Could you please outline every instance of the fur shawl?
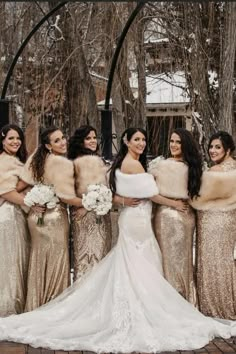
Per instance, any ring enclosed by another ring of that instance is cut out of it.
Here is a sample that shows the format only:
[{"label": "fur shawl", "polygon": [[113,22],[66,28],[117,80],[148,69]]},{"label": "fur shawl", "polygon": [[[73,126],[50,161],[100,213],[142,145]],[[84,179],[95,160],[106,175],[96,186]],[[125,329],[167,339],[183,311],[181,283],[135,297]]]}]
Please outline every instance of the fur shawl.
[{"label": "fur shawl", "polygon": [[200,194],[200,197],[194,199],[191,203],[192,207],[198,210],[231,210],[236,208],[236,169],[227,172],[209,171],[205,171],[202,176],[202,182],[199,194]]},{"label": "fur shawl", "polygon": [[159,157],[150,162],[148,172],[152,174],[156,181],[157,185],[159,189],[159,194],[163,196],[168,198],[181,199],[188,199],[188,192],[187,188],[188,182],[188,166],[182,162],[180,162],[170,159],[166,159]]},{"label": "fur shawl", "polygon": [[[70,199],[76,197],[74,185],[74,169],[72,161],[71,161],[64,157],[52,154],[47,157],[45,164],[44,183],[49,185],[53,185],[56,191],[56,195],[60,198]],[[22,180],[31,185],[38,184],[33,178],[32,173],[30,166],[32,159],[33,155],[31,155],[27,161],[22,172],[21,176],[20,176]]]},{"label": "fur shawl", "polygon": [[158,194],[158,189],[154,179],[152,175],[148,173],[130,174],[121,173],[120,169],[116,169],[116,193],[123,197],[142,198],[149,198],[154,196]]},{"label": "fur shawl", "polygon": [[4,152],[0,154],[0,167],[1,165],[0,172],[0,195],[15,190],[20,175],[23,168],[23,164],[18,158],[9,155]]},{"label": "fur shawl", "polygon": [[103,184],[107,185],[108,181],[107,174],[109,166],[106,166],[102,159],[98,156],[90,155],[85,155],[74,160],[75,183],[76,192],[78,196],[82,196],[82,194],[87,192],[88,185],[93,184]]}]

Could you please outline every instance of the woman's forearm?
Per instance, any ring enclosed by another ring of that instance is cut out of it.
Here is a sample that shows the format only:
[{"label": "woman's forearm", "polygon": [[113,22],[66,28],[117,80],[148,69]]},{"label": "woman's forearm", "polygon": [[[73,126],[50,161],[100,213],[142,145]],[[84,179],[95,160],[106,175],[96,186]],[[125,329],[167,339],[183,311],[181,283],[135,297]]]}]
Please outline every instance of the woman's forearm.
[{"label": "woman's forearm", "polygon": [[126,206],[135,207],[141,203],[143,199],[127,197],[125,197],[115,194],[113,197],[113,204],[123,206],[123,207]]},{"label": "woman's forearm", "polygon": [[179,211],[184,212],[188,210],[189,209],[189,205],[187,200],[175,199],[168,198],[160,195],[157,195],[149,199],[158,204],[174,208]]},{"label": "woman's forearm", "polygon": [[1,197],[7,201],[12,203],[14,204],[21,205],[25,205],[24,202],[24,196],[16,191],[15,189],[14,191],[13,191],[6,193],[2,194]]},{"label": "woman's forearm", "polygon": [[19,192],[23,191],[25,189],[30,185],[22,180],[19,180],[16,187],[16,191]]},{"label": "woman's forearm", "polygon": [[68,205],[79,207],[83,207],[82,202],[82,198],[78,197],[75,197],[70,199],[60,198],[60,199],[63,203],[70,204]]},{"label": "woman's forearm", "polygon": [[112,199],[113,204],[118,205],[122,205],[122,206],[124,205],[124,201],[125,201],[124,197],[123,197],[119,195],[115,194],[113,197],[113,201]]},{"label": "woman's forearm", "polygon": [[151,198],[150,199],[154,202],[158,204],[164,205],[166,206],[175,207],[176,201],[176,200],[162,196],[158,194],[158,195],[155,196]]}]

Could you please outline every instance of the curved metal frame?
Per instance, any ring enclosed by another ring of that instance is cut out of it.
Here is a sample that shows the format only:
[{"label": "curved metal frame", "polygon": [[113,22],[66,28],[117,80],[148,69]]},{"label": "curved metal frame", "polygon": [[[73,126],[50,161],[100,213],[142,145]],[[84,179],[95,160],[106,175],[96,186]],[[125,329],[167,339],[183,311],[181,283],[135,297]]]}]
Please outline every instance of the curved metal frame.
[{"label": "curved metal frame", "polygon": [[125,38],[131,25],[139,12],[143,7],[147,1],[138,1],[136,8],[134,10],[129,17],[125,26],[121,34],[114,53],[109,74],[107,86],[104,110],[101,111],[101,138],[102,154],[105,159],[112,160],[112,111],[109,109],[110,105],[110,99],[113,80],[115,70],[116,66],[122,46]]},{"label": "curved metal frame", "polygon": [[109,109],[109,104],[112,86],[113,79],[116,66],[122,46],[125,38],[131,25],[139,12],[142,8],[145,5],[146,1],[138,1],[137,5],[133,12],[131,14],[127,21],[127,22],[119,38],[113,57],[109,74],[107,86],[105,102],[105,107],[104,105],[105,110]]},{"label": "curved metal frame", "polygon": [[[113,57],[109,74],[106,92],[105,104],[104,109],[101,113],[101,135],[102,155],[107,159],[112,159],[112,111],[109,109],[110,105],[110,99],[113,80],[115,70],[121,49],[125,38],[132,23],[139,12],[147,1],[140,0],[142,1],[137,1],[137,5],[136,7],[129,17],[125,26],[119,38]],[[31,38],[34,34],[48,18],[54,14],[58,10],[70,1],[62,1],[46,15],[41,19],[39,23],[35,26],[25,39],[18,50],[12,62],[5,79],[2,91],[0,102],[6,102],[5,98],[10,79],[18,59]]]},{"label": "curved metal frame", "polygon": [[21,54],[33,35],[41,26],[44,22],[58,10],[66,4],[69,2],[67,1],[63,1],[50,11],[47,15],[43,17],[40,21],[32,30],[25,39],[18,50],[13,60],[6,76],[6,78],[3,87],[1,97],[1,99],[5,99],[6,94],[10,79],[16,64]]}]

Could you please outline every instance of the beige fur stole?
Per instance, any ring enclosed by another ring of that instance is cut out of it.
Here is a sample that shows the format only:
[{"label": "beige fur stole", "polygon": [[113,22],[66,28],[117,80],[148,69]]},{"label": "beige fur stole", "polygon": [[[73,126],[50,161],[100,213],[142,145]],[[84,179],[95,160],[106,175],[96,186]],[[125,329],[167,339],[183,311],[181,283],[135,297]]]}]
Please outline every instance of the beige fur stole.
[{"label": "beige fur stole", "polygon": [[166,159],[159,157],[150,162],[148,172],[152,174],[156,181],[159,190],[159,194],[166,197],[170,198],[181,199],[188,199],[187,182],[188,184],[188,166],[182,162],[180,162],[170,159]]},{"label": "beige fur stole", "polygon": [[89,155],[78,157],[78,158],[74,160],[75,176],[75,180],[76,192],[78,196],[81,196],[82,194],[87,192],[88,185],[93,184],[103,184],[107,185],[107,172],[109,167],[105,165],[101,158],[99,156]]},{"label": "beige fur stole", "polygon": [[[56,194],[59,198],[70,199],[76,197],[74,183],[74,169],[73,162],[64,157],[52,154],[47,157],[45,164],[44,183],[49,185],[53,185],[55,189]],[[33,155],[31,155],[27,161],[20,177],[22,180],[31,185],[34,185],[38,183],[33,179],[31,170],[30,165]]]},{"label": "beige fur stole", "polygon": [[231,210],[236,208],[236,170],[232,170],[227,172],[209,171],[205,171],[202,176],[202,181],[200,191],[200,197],[194,199],[191,203],[194,209],[201,210],[210,210],[208,209],[217,210]]},{"label": "beige fur stole", "polygon": [[0,154],[0,195],[15,190],[20,175],[23,168],[23,164],[18,158],[9,155],[4,152]]}]

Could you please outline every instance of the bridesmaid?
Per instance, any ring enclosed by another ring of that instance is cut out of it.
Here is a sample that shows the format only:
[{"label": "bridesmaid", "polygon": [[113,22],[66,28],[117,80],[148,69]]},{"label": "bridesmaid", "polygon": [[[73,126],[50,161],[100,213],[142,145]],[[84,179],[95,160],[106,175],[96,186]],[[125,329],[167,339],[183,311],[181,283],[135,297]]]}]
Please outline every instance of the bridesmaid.
[{"label": "bridesmaid", "polygon": [[236,320],[236,268],[234,250],[236,245],[236,162],[232,157],[232,153],[236,149],[231,135],[223,131],[219,131],[211,136],[208,148],[208,152],[213,165],[208,171],[204,172],[200,192],[200,198],[193,201],[193,205],[197,210],[197,290],[198,294],[200,311],[207,316]]},{"label": "bridesmaid", "polygon": [[[111,223],[110,214],[102,216],[98,224],[96,220],[96,214],[91,211],[87,211],[83,208],[71,208],[71,219],[73,242],[74,276],[74,280],[81,279],[85,273],[103,258],[111,250]],[[75,178],[76,192],[79,197],[82,197],[82,194],[87,192],[88,185],[93,184],[107,184],[106,176],[108,168],[102,159],[98,154],[97,131],[91,126],[85,125],[78,128],[70,139],[69,142],[68,155],[69,159],[73,160],[75,171]]]},{"label": "bridesmaid", "polygon": [[61,201],[54,209],[46,209],[44,215],[44,224],[41,226],[37,225],[37,221],[38,217],[35,211],[30,212],[28,218],[28,222],[31,238],[31,248],[28,279],[28,290],[25,311],[30,311],[46,303],[61,293],[70,284],[68,243],[69,233],[69,224],[67,210],[65,203],[70,203],[79,206],[81,205],[81,200],[75,196],[74,185],[74,171],[72,162],[62,156],[67,153],[67,143],[62,131],[54,126],[43,131],[40,138],[41,143],[33,155],[28,160],[22,173],[21,178],[26,184],[33,185],[40,183],[54,186],[57,195]]},{"label": "bridesmaid", "polygon": [[17,192],[16,187],[21,171],[26,160],[26,152],[24,135],[21,129],[12,123],[3,127],[0,132],[0,197],[0,255],[0,317],[22,313],[25,305],[29,247],[29,238],[27,224],[25,216],[20,206],[24,205],[23,195]]},{"label": "bridesmaid", "polygon": [[154,207],[153,219],[155,234],[161,249],[163,257],[163,267],[165,277],[172,286],[187,300],[196,306],[196,290],[194,282],[193,259],[193,238],[195,227],[195,214],[193,210],[187,203],[188,199],[198,196],[200,186],[202,171],[202,163],[200,153],[191,133],[185,129],[181,128],[177,128],[172,132],[169,145],[171,157],[165,159],[157,158],[150,163],[149,172],[153,174],[155,178],[160,192],[159,199],[159,204]]}]

